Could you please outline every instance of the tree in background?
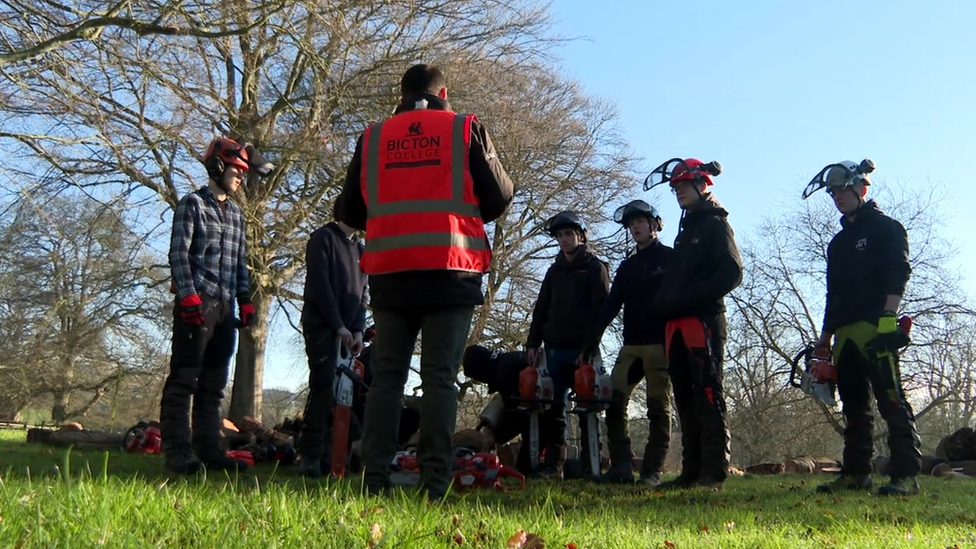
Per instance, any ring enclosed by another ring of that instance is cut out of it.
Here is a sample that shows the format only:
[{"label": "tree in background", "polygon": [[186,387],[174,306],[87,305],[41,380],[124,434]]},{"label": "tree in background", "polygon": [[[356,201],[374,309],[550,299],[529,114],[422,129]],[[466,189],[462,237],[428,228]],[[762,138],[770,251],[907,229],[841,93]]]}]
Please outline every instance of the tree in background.
[{"label": "tree in background", "polygon": [[15,419],[26,407],[42,402],[51,405],[51,419],[57,423],[86,415],[104,397],[128,379],[159,370],[162,351],[161,338],[150,320],[163,312],[161,293],[152,283],[161,276],[145,252],[141,236],[133,233],[124,219],[125,201],[105,205],[81,196],[67,194],[49,198],[44,204],[27,195],[10,209],[11,220],[0,229],[0,241],[5,252],[0,259],[0,279],[7,292],[0,314],[0,405],[4,418]]}]

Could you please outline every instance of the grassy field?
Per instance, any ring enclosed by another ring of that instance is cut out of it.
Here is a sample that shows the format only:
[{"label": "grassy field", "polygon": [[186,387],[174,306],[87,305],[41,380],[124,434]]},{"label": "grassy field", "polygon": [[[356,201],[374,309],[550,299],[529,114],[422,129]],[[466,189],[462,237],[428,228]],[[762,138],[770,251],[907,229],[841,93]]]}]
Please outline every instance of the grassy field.
[{"label": "grassy field", "polygon": [[23,443],[24,431],[0,431],[0,547],[96,547],[425,548],[429,547],[668,548],[716,547],[731,548],[976,548],[976,481],[922,478],[923,496],[885,499],[865,494],[827,496],[814,494],[814,486],[829,477],[794,476],[746,477],[729,479],[723,492],[654,493],[631,487],[603,486],[583,481],[558,483],[532,482],[525,491],[502,493],[488,491],[454,492],[443,503],[431,504],[408,491],[386,498],[361,496],[357,477],[341,481],[303,481],[292,468],[259,467],[242,475],[187,478],[164,475],[160,457],[66,450]]}]

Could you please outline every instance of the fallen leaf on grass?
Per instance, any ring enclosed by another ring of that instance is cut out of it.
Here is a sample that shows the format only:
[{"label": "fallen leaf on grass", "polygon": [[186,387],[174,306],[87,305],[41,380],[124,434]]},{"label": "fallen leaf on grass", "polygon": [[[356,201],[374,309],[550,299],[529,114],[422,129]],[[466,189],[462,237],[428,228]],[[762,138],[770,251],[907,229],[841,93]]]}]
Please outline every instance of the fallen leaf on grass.
[{"label": "fallen leaf on grass", "polygon": [[378,543],[382,537],[382,531],[379,523],[373,523],[370,529],[370,536],[371,538],[369,546],[372,547]]},{"label": "fallen leaf on grass", "polygon": [[360,512],[360,517],[363,518],[371,514],[382,514],[386,509],[382,506],[376,506],[369,509],[365,509]]},{"label": "fallen leaf on grass", "polygon": [[578,549],[577,545],[574,543],[572,542],[570,542],[565,545],[565,549]]},{"label": "fallen leaf on grass", "polygon": [[522,547],[522,549],[545,549],[545,540],[536,534],[529,533],[527,537],[526,543]]},{"label": "fallen leaf on grass", "polygon": [[701,525],[699,528],[700,532],[708,534],[710,531],[709,527],[706,525]]},{"label": "fallen leaf on grass", "polygon": [[523,530],[519,529],[507,540],[506,547],[509,549],[522,549],[525,543],[527,538],[527,533]]},{"label": "fallen leaf on grass", "polygon": [[461,545],[465,542],[465,538],[462,532],[458,529],[456,529],[454,533],[453,540],[457,545]]},{"label": "fallen leaf on grass", "polygon": [[666,540],[665,539],[664,544],[667,549],[675,549],[676,547],[676,545],[672,542],[670,540]]},{"label": "fallen leaf on grass", "polygon": [[460,518],[458,514],[454,514],[452,517],[452,522],[455,527],[459,526],[460,520]]},{"label": "fallen leaf on grass", "polygon": [[730,521],[725,524],[725,526],[727,533],[731,533],[735,527],[735,523],[734,521]]},{"label": "fallen leaf on grass", "polygon": [[913,535],[910,531],[906,531],[904,536],[906,540],[911,540],[915,537]]}]

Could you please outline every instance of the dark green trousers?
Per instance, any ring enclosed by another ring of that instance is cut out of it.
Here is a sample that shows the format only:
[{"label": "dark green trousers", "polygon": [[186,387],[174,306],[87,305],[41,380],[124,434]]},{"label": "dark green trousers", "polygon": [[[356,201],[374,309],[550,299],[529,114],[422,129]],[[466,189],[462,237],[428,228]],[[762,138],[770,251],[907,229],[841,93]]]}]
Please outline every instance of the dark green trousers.
[{"label": "dark green trousers", "polygon": [[374,492],[390,487],[390,464],[397,450],[397,434],[403,400],[403,394],[418,334],[422,332],[420,370],[423,394],[420,411],[420,438],[418,452],[422,486],[434,497],[442,496],[450,485],[454,455],[453,444],[457,410],[457,388],[455,382],[473,315],[473,307],[430,309],[387,309],[374,311],[376,334],[373,346],[373,380],[366,400],[364,433],[362,445],[365,485]]}]

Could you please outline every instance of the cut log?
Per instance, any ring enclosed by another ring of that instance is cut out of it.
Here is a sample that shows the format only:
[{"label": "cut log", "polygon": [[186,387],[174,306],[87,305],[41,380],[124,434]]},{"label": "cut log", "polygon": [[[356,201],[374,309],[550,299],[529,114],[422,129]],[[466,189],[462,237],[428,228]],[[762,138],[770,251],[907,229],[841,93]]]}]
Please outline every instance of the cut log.
[{"label": "cut log", "polygon": [[57,431],[42,429],[29,429],[27,433],[27,443],[39,443],[63,447],[72,446],[76,448],[90,450],[116,450],[121,449],[123,441],[123,434],[84,430],[80,431]]}]

